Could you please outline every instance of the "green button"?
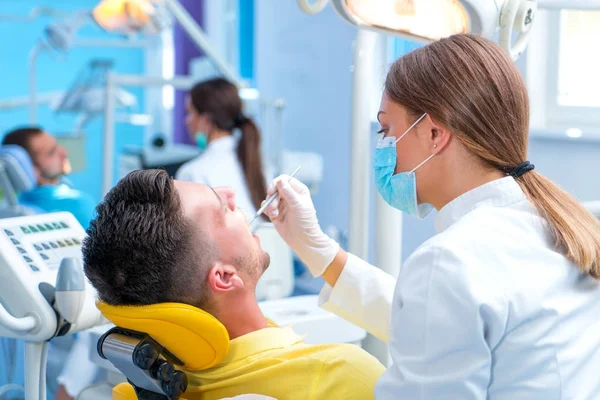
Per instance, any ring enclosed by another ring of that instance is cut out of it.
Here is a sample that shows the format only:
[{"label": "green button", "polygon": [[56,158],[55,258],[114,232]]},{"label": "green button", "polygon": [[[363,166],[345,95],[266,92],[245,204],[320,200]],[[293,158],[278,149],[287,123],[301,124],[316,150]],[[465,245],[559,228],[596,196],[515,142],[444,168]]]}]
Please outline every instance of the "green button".
[{"label": "green button", "polygon": [[35,226],[31,225],[30,224],[29,228],[31,231],[31,232],[35,233],[39,232],[37,228]]},{"label": "green button", "polygon": [[37,228],[41,231],[43,232],[47,230],[46,229],[42,224],[37,224]]},{"label": "green button", "polygon": [[64,222],[60,222],[61,226],[64,228],[69,228],[69,226]]},{"label": "green button", "polygon": [[61,225],[55,222],[52,223],[52,224],[55,229],[61,229]]},{"label": "green button", "polygon": [[31,233],[30,229],[29,228],[25,226],[21,226],[21,229],[23,233],[27,234]]},{"label": "green button", "polygon": [[53,226],[47,223],[45,224],[44,225],[47,230],[52,230],[54,229]]}]

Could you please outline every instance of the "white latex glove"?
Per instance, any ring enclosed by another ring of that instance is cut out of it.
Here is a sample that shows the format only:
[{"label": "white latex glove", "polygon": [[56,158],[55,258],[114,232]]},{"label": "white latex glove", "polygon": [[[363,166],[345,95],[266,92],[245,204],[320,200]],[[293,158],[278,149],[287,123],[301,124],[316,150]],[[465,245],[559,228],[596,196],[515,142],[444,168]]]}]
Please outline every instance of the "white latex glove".
[{"label": "white latex glove", "polygon": [[267,191],[269,196],[277,191],[280,195],[266,208],[265,213],[271,220],[279,234],[307,266],[314,277],[320,276],[333,261],[339,250],[339,244],[322,232],[318,222],[315,210],[308,187],[295,178],[290,179],[289,175],[280,175],[269,187]]}]

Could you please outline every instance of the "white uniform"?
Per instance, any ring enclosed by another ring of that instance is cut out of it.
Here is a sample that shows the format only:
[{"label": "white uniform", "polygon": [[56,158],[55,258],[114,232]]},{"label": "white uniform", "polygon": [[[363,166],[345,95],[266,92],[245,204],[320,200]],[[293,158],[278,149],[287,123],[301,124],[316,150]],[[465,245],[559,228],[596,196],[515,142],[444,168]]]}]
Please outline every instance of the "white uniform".
[{"label": "white uniform", "polygon": [[544,224],[514,179],[508,177],[487,184],[460,196],[441,210],[436,219],[437,235],[422,245],[405,263],[396,282],[393,277],[351,255],[335,287],[326,286],[321,294],[322,306],[357,324],[389,344],[393,363],[377,384],[375,394],[378,400],[392,399],[531,400],[600,400],[600,282],[579,273],[578,269],[556,250]]},{"label": "white uniform", "polygon": [[257,211],[252,202],[248,188],[245,181],[244,172],[237,156],[236,150],[238,141],[232,134],[215,140],[211,142],[203,153],[193,160],[186,163],[177,171],[176,176],[177,180],[200,183],[212,187],[226,186],[231,187],[236,191],[236,205],[244,211],[247,216],[253,216]]}]

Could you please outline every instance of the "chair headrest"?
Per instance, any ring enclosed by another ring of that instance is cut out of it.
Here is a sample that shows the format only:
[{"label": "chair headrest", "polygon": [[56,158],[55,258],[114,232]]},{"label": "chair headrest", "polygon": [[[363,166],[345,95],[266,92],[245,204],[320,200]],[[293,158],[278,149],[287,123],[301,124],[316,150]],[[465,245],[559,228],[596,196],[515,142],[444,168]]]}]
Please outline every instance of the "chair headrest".
[{"label": "chair headrest", "polygon": [[34,188],[37,184],[33,164],[26,150],[19,146],[15,145],[5,145],[0,147],[0,162],[3,164],[9,178],[14,189],[18,192],[28,191]]},{"label": "chair headrest", "polygon": [[106,318],[118,327],[148,334],[155,340],[183,362],[186,369],[191,370],[200,370],[212,367],[220,362],[228,354],[230,341],[228,333],[223,324],[210,314],[195,307],[179,303],[163,303],[145,306],[112,306],[102,302],[98,302],[97,307]]}]

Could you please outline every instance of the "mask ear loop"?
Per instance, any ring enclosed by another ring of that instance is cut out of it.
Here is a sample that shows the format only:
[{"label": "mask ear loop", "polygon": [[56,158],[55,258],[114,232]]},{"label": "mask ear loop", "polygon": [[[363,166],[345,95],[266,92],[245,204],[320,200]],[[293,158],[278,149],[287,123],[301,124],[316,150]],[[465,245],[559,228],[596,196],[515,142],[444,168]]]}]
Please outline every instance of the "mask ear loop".
[{"label": "mask ear loop", "polygon": [[428,115],[425,113],[415,121],[396,141],[395,143],[396,143],[400,140],[411,130]]},{"label": "mask ear loop", "polygon": [[434,153],[427,158],[421,163],[409,172],[414,172],[423,165],[435,156],[436,154]]}]

